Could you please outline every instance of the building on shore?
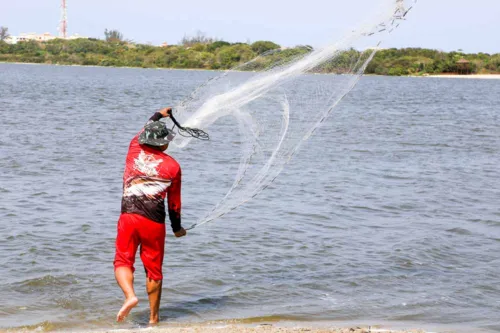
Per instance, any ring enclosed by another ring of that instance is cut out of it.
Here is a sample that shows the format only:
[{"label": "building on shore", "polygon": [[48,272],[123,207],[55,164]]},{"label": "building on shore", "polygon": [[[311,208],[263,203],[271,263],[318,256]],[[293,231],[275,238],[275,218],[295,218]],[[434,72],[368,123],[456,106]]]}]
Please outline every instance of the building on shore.
[{"label": "building on shore", "polygon": [[457,67],[457,71],[459,75],[468,75],[472,74],[471,64],[470,61],[467,60],[463,58],[456,62]]},{"label": "building on shore", "polygon": [[[46,42],[60,37],[55,36],[49,33],[38,34],[34,33],[22,33],[18,36],[9,36],[5,41],[10,44],[16,44],[19,42],[33,41],[42,42]],[[69,40],[70,40],[82,38],[88,38],[78,35],[79,34],[75,34],[64,39]]]}]

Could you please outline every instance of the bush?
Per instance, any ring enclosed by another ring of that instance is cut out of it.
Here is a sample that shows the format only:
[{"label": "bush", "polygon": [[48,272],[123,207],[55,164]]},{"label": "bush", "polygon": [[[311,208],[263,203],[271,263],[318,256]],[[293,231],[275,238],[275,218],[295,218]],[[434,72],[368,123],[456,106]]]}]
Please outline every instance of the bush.
[{"label": "bush", "polygon": [[389,68],[388,75],[393,76],[401,76],[407,74],[403,68],[399,67],[395,67],[390,69]]},{"label": "bush", "polygon": [[231,44],[227,42],[223,41],[217,41],[208,45],[206,50],[213,53],[214,52],[218,49],[224,46],[230,46]]},{"label": "bush", "polygon": [[231,46],[226,46],[221,49],[217,57],[220,64],[221,68],[228,69],[233,67],[241,63],[246,62],[252,59],[256,55],[252,51],[251,47],[246,44],[236,44]]},{"label": "bush", "polygon": [[5,42],[1,40],[0,41],[0,54],[5,54],[10,53],[10,45]]},{"label": "bush", "polygon": [[257,41],[252,44],[251,47],[254,53],[261,54],[266,52],[270,50],[277,49],[281,48],[281,46],[270,41]]}]

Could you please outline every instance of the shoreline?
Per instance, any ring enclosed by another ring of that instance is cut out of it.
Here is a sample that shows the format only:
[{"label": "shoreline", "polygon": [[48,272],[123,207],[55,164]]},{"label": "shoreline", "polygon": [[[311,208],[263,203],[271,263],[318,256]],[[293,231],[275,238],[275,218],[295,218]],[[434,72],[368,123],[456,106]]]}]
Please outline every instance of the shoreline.
[{"label": "shoreline", "polygon": [[266,317],[240,319],[218,320],[199,322],[161,322],[156,326],[149,326],[145,323],[140,324],[127,321],[120,324],[113,321],[108,325],[99,325],[81,326],[74,323],[55,323],[45,322],[34,325],[14,327],[3,330],[0,327],[0,332],[11,333],[28,332],[53,332],[60,333],[64,332],[81,333],[109,333],[113,332],[128,333],[208,333],[296,333],[300,332],[321,333],[442,333],[492,333],[491,330],[456,324],[429,324],[410,321],[391,321],[377,320],[341,321],[319,320],[320,321],[278,319],[272,316]]},{"label": "shoreline", "polygon": [[[257,71],[240,71],[228,69],[221,69],[217,70],[211,69],[189,68],[144,67],[116,66],[81,65],[77,64],[56,64],[20,62],[12,62],[0,61],[0,64],[29,65],[61,66],[68,67],[111,68],[118,68],[150,70],[158,70],[181,71],[197,71],[220,72],[229,72],[227,71],[236,72],[259,72]],[[457,79],[474,79],[491,80],[500,79],[500,74],[470,74],[466,75],[450,74],[417,75],[406,75],[396,76],[372,74],[362,74],[362,76],[373,77],[401,77],[424,78],[434,78]],[[334,75],[337,75],[333,73],[313,73],[311,74]]]},{"label": "shoreline", "polygon": [[142,67],[120,66],[108,66],[90,65],[68,64],[56,64],[40,63],[18,62],[12,62],[0,61],[0,64],[28,65],[52,66],[61,67],[71,67],[94,68],[108,68],[119,69],[123,68],[128,69],[154,70],[164,70],[187,71],[208,71],[212,72],[223,71],[235,71],[233,70],[220,70],[210,69],[188,68],[177,68],[155,67]]},{"label": "shoreline", "polygon": [[[253,324],[222,322],[223,323],[189,324],[173,324],[135,328],[115,326],[107,329],[71,329],[71,328],[56,330],[53,332],[92,333],[109,333],[113,332],[130,333],[142,333],[146,332],[157,333],[262,333],[296,333],[300,332],[321,333],[436,333],[436,331],[428,331],[416,328],[410,326],[406,328],[380,325],[349,325],[303,322],[253,323]],[[446,333],[456,332],[446,328]]]},{"label": "shoreline", "polygon": [[240,322],[233,323],[229,322],[221,322],[223,323],[172,324],[149,327],[135,327],[135,328],[115,326],[107,329],[65,329],[57,330],[54,332],[92,333],[110,333],[114,332],[127,333],[231,333],[297,333],[301,332],[318,333],[436,333],[440,332],[445,333],[489,333],[490,331],[472,328],[465,328],[455,329],[448,326],[434,325],[429,329],[415,328],[420,326],[407,324],[389,325],[376,325],[358,324],[344,325],[340,323],[302,322],[282,322],[245,324]]},{"label": "shoreline", "polygon": [[[169,327],[162,327],[135,329],[127,330],[126,333],[140,333],[144,332],[159,333],[240,333],[296,333],[300,332],[319,333],[434,333],[416,329],[410,330],[395,330],[387,329],[371,326],[362,327],[358,326],[341,328],[337,327],[310,327],[298,325],[290,326],[285,326],[266,324],[255,325],[230,324],[226,325],[200,325]],[[91,332],[94,333],[125,332],[122,329],[97,332]],[[92,333],[90,332],[79,332],[82,333]]]},{"label": "shoreline", "polygon": [[500,79],[500,74],[476,74],[460,75],[440,74],[438,75],[430,75],[424,76],[422,77],[436,78],[457,79]]}]

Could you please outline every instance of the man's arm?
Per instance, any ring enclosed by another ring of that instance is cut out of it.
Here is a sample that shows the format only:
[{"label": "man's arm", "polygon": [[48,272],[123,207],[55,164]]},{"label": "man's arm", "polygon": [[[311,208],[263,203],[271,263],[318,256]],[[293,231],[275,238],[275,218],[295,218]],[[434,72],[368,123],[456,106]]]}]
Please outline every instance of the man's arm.
[{"label": "man's arm", "polygon": [[168,209],[169,217],[171,224],[172,229],[176,237],[181,237],[187,234],[183,227],[182,229],[181,222],[181,170],[180,167],[176,176],[173,180],[171,186],[167,189]]},{"label": "man's arm", "polygon": [[154,121],[158,121],[163,118],[168,117],[169,117],[170,112],[172,112],[172,108],[171,107],[167,107],[167,108],[162,109],[154,114],[149,120],[148,123]]}]

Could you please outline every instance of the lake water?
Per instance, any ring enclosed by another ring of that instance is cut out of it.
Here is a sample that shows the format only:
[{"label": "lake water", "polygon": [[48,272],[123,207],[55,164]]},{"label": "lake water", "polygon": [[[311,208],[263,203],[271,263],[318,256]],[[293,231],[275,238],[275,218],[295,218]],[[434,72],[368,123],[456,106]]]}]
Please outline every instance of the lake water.
[{"label": "lake water", "polygon": [[[417,78],[364,77],[270,187],[250,202],[222,218],[195,229],[182,239],[167,235],[164,288],[161,315],[165,323],[239,319],[386,323],[472,332],[500,330],[500,81]],[[26,326],[45,329],[138,327],[147,324],[148,308],[142,268],[136,271],[136,290],[141,301],[126,324],[116,325],[113,321],[123,299],[113,275],[114,242],[120,207],[123,167],[129,141],[155,110],[179,101],[215,72],[71,67],[0,64],[0,328]],[[171,152],[183,168],[183,220],[186,227],[231,186],[240,157],[224,147],[224,142],[237,139],[238,131],[228,131],[224,123],[209,128],[213,141],[196,143],[185,150]]]}]

